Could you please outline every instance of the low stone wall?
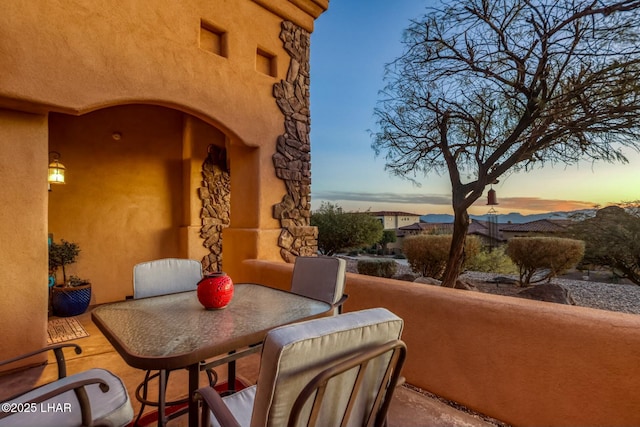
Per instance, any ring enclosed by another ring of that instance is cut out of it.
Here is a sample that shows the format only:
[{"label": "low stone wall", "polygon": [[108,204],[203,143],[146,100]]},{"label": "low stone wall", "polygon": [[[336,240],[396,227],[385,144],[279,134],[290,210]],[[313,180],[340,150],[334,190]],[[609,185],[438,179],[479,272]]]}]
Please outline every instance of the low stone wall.
[{"label": "low stone wall", "polygon": [[[403,373],[409,383],[513,425],[640,425],[640,412],[636,394],[640,387],[640,317],[633,315],[443,288],[352,274],[347,274],[346,293],[350,295],[344,307],[346,312],[382,305],[405,319],[403,338],[408,347],[408,358]],[[293,265],[266,261],[250,260],[243,263],[254,281],[283,289],[288,289]]]}]

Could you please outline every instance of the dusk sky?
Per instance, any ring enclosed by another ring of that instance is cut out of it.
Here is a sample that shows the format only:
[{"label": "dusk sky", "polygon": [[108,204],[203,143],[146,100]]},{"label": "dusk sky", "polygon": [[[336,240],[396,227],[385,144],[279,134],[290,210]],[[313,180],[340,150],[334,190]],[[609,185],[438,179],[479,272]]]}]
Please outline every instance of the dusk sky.
[{"label": "dusk sky", "polygon": [[[370,131],[377,129],[373,112],[379,97],[378,93],[384,86],[383,75],[384,65],[402,54],[401,35],[412,19],[419,19],[435,0],[369,0],[365,2],[346,0],[331,0],[329,9],[317,21],[311,39],[311,118],[312,208],[317,209],[324,200],[334,203],[349,211],[392,210],[421,214],[432,213],[451,213],[451,187],[447,175],[416,176],[422,186],[418,187],[407,180],[391,176],[384,169],[384,155],[376,157],[372,149]],[[571,166],[557,165],[504,177],[495,186],[499,204],[496,209],[499,214],[518,212],[526,214],[554,211],[565,211],[640,199],[640,154],[628,151],[629,164],[585,163]],[[488,210],[485,194],[469,211],[473,214],[485,214]]]}]

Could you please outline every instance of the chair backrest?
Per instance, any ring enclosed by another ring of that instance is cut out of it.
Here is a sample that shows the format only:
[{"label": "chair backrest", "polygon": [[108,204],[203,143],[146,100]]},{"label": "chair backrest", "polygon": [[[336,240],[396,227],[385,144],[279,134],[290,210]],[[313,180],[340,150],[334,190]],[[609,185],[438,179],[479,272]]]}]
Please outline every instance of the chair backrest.
[{"label": "chair backrest", "polygon": [[197,284],[203,278],[201,262],[189,259],[167,258],[141,263],[134,266],[133,275],[134,299],[194,290],[197,289]]},{"label": "chair backrest", "polygon": [[291,292],[333,304],[337,303],[343,296],[345,284],[346,272],[346,260],[333,257],[316,256],[312,257],[298,256],[295,261],[291,285]]},{"label": "chair backrest", "polygon": [[[308,321],[274,329],[268,333],[264,343],[252,416],[251,425],[278,426],[286,425],[295,401],[307,384],[323,371],[359,353],[392,342],[397,344],[402,332],[403,320],[384,308],[376,308]],[[368,362],[363,379],[363,388],[354,403],[348,425],[362,425],[375,403],[380,387],[384,394],[389,383],[384,384],[388,366],[392,358],[389,352]],[[334,379],[324,393],[325,399],[317,420],[317,425],[341,425],[344,410],[348,405],[356,374],[355,370],[349,370],[346,374]],[[304,405],[299,425],[307,425],[311,405]]]}]

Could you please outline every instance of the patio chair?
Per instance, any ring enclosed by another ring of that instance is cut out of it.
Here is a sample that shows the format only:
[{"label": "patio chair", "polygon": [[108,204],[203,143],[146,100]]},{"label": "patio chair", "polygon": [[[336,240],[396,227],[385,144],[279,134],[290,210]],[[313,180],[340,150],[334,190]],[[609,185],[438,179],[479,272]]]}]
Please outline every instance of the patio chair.
[{"label": "patio chair", "polygon": [[163,295],[195,290],[199,281],[203,278],[201,262],[189,259],[167,258],[140,263],[134,266],[133,275],[134,299]]},{"label": "patio chair", "polygon": [[194,398],[203,400],[200,426],[315,426],[382,426],[406,355],[406,347],[400,339],[403,326],[403,320],[382,307],[302,322],[277,328],[269,332],[263,346],[257,384],[231,395],[222,397],[209,387],[199,388]]},{"label": "patio chair", "polygon": [[344,292],[346,276],[346,261],[340,258],[321,256],[315,256],[311,257],[299,256],[295,261],[291,285],[291,292],[326,302],[330,304],[334,307],[334,314],[338,314],[342,313],[342,306],[348,297]]},{"label": "patio chair", "polygon": [[[203,277],[202,266],[199,261],[189,259],[167,258],[140,263],[134,266],[133,275],[134,299],[144,298],[196,290],[198,283]],[[146,406],[160,407],[161,402],[151,401],[148,397],[149,382],[155,379],[159,379],[160,375],[165,375],[166,379],[163,384],[168,384],[169,371],[147,371],[143,380],[136,389],[136,397],[141,403],[141,407],[136,419],[135,425],[139,422]],[[174,401],[162,402],[163,406],[182,405],[188,403],[188,397]],[[207,370],[210,384],[214,384],[216,380],[215,371]],[[164,399],[164,392],[159,392],[159,401]]]},{"label": "patio chair", "polygon": [[133,418],[133,409],[125,386],[119,378],[107,370],[96,368],[67,376],[63,348],[73,347],[77,355],[81,353],[80,345],[67,343],[54,345],[0,362],[0,367],[48,351],[54,351],[58,366],[58,379],[3,401],[0,413],[0,426],[5,427],[26,426],[53,427],[103,425],[118,426],[126,426]]}]

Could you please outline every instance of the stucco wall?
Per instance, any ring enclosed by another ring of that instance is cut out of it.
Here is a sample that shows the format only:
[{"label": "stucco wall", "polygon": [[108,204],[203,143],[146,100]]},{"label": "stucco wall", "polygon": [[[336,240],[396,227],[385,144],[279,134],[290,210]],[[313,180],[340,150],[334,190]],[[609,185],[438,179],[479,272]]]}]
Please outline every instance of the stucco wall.
[{"label": "stucco wall", "polygon": [[[345,291],[349,296],[344,309],[350,311],[373,307],[387,307],[405,320],[403,339],[408,345],[408,358],[403,373],[407,382],[514,425],[630,425],[640,425],[640,406],[635,396],[640,384],[640,318],[634,315],[547,303],[377,278],[348,273]],[[252,260],[245,262],[245,279],[252,276],[257,281],[281,288],[289,288],[292,265]]]},{"label": "stucco wall", "polygon": [[46,223],[47,193],[46,174],[47,154],[46,143],[48,134],[46,116],[21,113],[0,109],[0,290],[0,337],[3,343],[0,347],[0,360],[15,354],[9,344],[14,343],[23,348],[38,348],[45,344],[47,312],[47,240]]},{"label": "stucco wall", "polygon": [[[289,59],[279,39],[281,18],[249,0],[227,2],[196,0],[180,2],[165,0],[150,2],[74,1],[54,2],[41,0],[30,2],[9,2],[4,5],[0,20],[0,50],[4,59],[0,64],[0,97],[20,102],[20,107],[74,113],[87,112],[107,105],[134,102],[158,103],[172,106],[179,105],[208,120],[213,120],[246,143],[256,146],[261,144],[266,130],[283,125],[272,119],[281,116],[272,98],[272,86],[276,78],[284,78]],[[201,27],[203,22],[226,33],[226,56],[218,55],[200,47]],[[256,69],[256,53],[258,48],[274,55],[276,76],[267,76]],[[307,14],[294,8],[291,12],[299,18]]]},{"label": "stucco wall", "polygon": [[[52,114],[49,121],[50,133],[50,148],[63,154],[61,159],[67,170],[67,184],[53,186],[49,196],[49,231],[57,242],[63,239],[78,243],[81,250],[77,263],[69,267],[67,272],[92,280],[93,304],[123,299],[132,293],[132,269],[136,263],[164,257],[179,257],[180,227],[186,222],[183,213],[182,113],[160,107],[146,106],[127,106],[105,109],[78,117],[56,114]],[[119,140],[112,139],[115,132],[121,135]]]},{"label": "stucco wall", "polygon": [[[214,1],[205,0],[130,2],[72,0],[62,1],[5,2],[0,18],[0,108],[5,108],[0,125],[2,157],[3,198],[0,216],[9,220],[0,224],[0,240],[13,243],[0,249],[3,265],[2,287],[13,286],[16,277],[33,284],[47,281],[46,233],[78,243],[83,251],[71,273],[88,277],[94,284],[94,303],[121,299],[131,291],[131,268],[136,261],[179,254],[199,259],[193,200],[200,159],[190,155],[208,144],[208,132],[188,126],[197,119],[216,129],[213,142],[227,146],[232,170],[232,222],[229,237],[234,238],[224,262],[230,272],[239,270],[243,254],[274,260],[278,256],[277,241],[280,225],[272,216],[272,208],[285,194],[284,184],[275,176],[272,160],[277,137],[283,133],[283,117],[273,98],[273,84],[286,77],[289,58],[280,41],[281,22],[286,19],[312,32],[314,19],[328,7],[328,0],[254,0]],[[4,335],[0,356],[10,356],[42,346],[45,337],[46,291],[23,286],[18,295],[3,300],[0,312],[0,324],[18,332]],[[57,150],[68,169],[68,185],[46,192],[47,152]],[[132,104],[158,105],[166,110],[139,110],[129,115],[108,107]],[[120,130],[123,138],[117,142],[110,137],[115,130]],[[223,49],[217,50],[208,44],[212,36]],[[46,117],[52,116],[51,140]],[[114,176],[107,170],[111,166],[118,168]]]}]

